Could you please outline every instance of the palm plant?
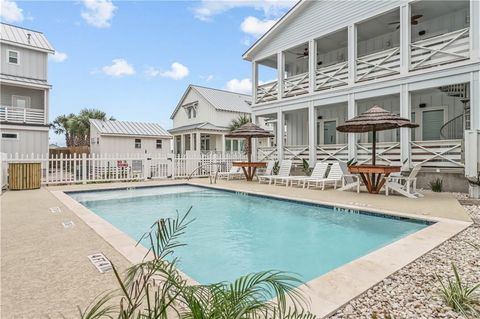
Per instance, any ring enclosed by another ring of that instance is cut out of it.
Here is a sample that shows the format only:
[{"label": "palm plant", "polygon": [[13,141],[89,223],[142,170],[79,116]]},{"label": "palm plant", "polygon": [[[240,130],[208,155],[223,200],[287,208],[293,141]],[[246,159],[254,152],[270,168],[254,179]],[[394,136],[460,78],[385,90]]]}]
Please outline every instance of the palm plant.
[{"label": "palm plant", "polygon": [[229,126],[229,130],[232,131],[236,130],[237,129],[243,125],[251,122],[251,117],[245,114],[243,114],[238,117],[238,118],[232,120]]},{"label": "palm plant", "polygon": [[113,264],[113,270],[120,288],[101,296],[95,300],[84,310],[80,310],[80,318],[85,319],[114,318],[129,319],[137,318],[160,319],[176,318],[185,319],[229,319],[233,318],[270,319],[314,319],[315,316],[303,311],[302,306],[306,305],[305,298],[294,288],[301,282],[297,277],[278,271],[268,271],[250,274],[242,277],[231,283],[224,282],[207,285],[192,285],[185,280],[176,268],[177,262],[173,255],[175,249],[184,245],[178,240],[185,232],[187,225],[194,221],[186,219],[191,209],[184,216],[171,219],[161,219],[154,223],[151,229],[140,240],[144,239],[150,243],[150,249],[144,261],[127,269],[125,276],[121,276]]}]

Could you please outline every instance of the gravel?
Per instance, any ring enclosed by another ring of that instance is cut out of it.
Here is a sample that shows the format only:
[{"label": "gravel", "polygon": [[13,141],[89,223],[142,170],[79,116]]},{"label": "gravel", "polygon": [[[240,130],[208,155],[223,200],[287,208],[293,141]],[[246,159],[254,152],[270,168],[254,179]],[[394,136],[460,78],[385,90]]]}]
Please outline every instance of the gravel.
[{"label": "gravel", "polygon": [[[427,319],[434,318],[465,318],[446,305],[440,295],[440,284],[436,278],[436,274],[444,280],[453,276],[452,263],[456,265],[463,283],[473,285],[480,282],[480,251],[474,248],[471,244],[480,245],[480,224],[476,223],[480,220],[480,205],[463,205],[475,223],[462,232],[382,281],[355,299],[351,301],[328,318],[366,318],[371,319],[375,313],[377,318]],[[466,200],[465,195],[457,194],[458,200]]]}]

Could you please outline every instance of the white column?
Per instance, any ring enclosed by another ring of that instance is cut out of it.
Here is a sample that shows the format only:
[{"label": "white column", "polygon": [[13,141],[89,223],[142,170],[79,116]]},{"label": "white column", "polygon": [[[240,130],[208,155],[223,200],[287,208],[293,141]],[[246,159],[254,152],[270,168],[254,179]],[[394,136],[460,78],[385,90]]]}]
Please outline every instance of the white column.
[{"label": "white column", "polygon": [[400,73],[404,74],[408,73],[410,66],[410,29],[411,21],[410,6],[408,3],[400,6]]},{"label": "white column", "polygon": [[222,156],[225,156],[226,150],[226,145],[224,144],[226,144],[225,140],[226,142],[225,134],[223,134],[221,135],[221,139],[222,147],[221,145]]},{"label": "white column", "polygon": [[[411,151],[410,153],[411,130],[410,128],[400,128],[400,157],[401,165],[408,162],[408,166],[410,167],[411,160],[410,157]],[[404,118],[411,119],[411,100],[410,95],[409,88],[408,84],[402,84],[400,88],[400,116]]]},{"label": "white column", "polygon": [[201,152],[201,134],[202,133],[198,132],[196,134],[196,151],[199,155]]},{"label": "white column", "polygon": [[181,134],[181,153],[182,155],[185,154],[185,139],[184,134]]},{"label": "white column", "polygon": [[49,106],[48,108],[49,102],[49,91],[50,90],[46,89],[44,91],[44,124],[46,125],[48,124],[48,120]]},{"label": "white column", "polygon": [[357,45],[357,41],[356,28],[354,24],[348,26],[348,65],[349,77],[348,79],[349,85],[353,85],[355,83],[356,75],[356,63]]},{"label": "white column", "polygon": [[[355,158],[356,158],[357,153],[356,148],[356,133],[347,133],[348,135],[348,156],[349,160]],[[356,114],[357,110],[355,99],[355,95],[352,93],[348,95],[348,109],[347,111],[348,115],[348,119],[349,119],[353,118]]]},{"label": "white column", "polygon": [[[257,161],[257,140],[257,139],[255,138],[251,139],[251,141],[252,145],[251,146],[252,156],[252,161]],[[251,116],[251,122],[258,125],[257,120],[257,119],[256,115],[252,113]]]},{"label": "white column", "polygon": [[309,163],[312,168],[315,165],[316,159],[316,125],[316,110],[313,102],[310,102],[308,109],[308,127],[309,155]]},{"label": "white column", "polygon": [[285,68],[284,61],[284,54],[283,52],[279,52],[278,54],[277,52],[277,73],[278,83],[277,87],[278,97],[279,100],[283,98],[284,90],[284,72]]},{"label": "white column", "polygon": [[470,80],[470,103],[469,101],[470,109],[470,130],[480,130],[480,72],[476,71],[471,73]]},{"label": "white column", "polygon": [[257,100],[257,96],[258,78],[258,64],[256,61],[252,61],[252,103],[253,105],[256,104]]},{"label": "white column", "polygon": [[311,93],[315,92],[316,68],[316,60],[317,50],[316,45],[317,47],[317,41],[313,40],[310,40],[308,44],[309,48],[309,92]]},{"label": "white column", "polygon": [[470,3],[470,31],[471,53],[471,59],[480,59],[480,1],[476,0],[472,0]]},{"label": "white column", "polygon": [[190,133],[190,149],[191,151],[195,151],[195,148],[193,139],[194,133]]},{"label": "white column", "polygon": [[284,116],[283,112],[279,109],[277,112],[277,149],[278,159],[281,160],[283,159],[283,152],[284,132]]}]

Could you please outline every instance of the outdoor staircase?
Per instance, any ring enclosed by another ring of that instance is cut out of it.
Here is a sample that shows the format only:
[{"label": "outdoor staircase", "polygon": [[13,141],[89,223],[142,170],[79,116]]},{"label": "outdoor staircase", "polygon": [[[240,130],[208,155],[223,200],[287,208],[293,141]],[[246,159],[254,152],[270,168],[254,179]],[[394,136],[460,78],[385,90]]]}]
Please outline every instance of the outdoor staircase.
[{"label": "outdoor staircase", "polygon": [[470,113],[468,84],[458,84],[443,86],[438,89],[450,96],[460,98],[462,103],[464,104],[464,112],[448,121],[441,127],[440,132],[441,138],[445,140],[456,139],[463,139],[464,130],[470,128]]}]

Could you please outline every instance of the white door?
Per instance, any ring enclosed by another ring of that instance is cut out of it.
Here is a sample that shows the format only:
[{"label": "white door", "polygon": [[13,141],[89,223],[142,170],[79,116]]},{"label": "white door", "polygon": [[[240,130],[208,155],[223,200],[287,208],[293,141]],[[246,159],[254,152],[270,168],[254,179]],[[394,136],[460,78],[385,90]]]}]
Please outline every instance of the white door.
[{"label": "white door", "polygon": [[444,110],[432,110],[430,111],[424,111],[422,114],[422,140],[440,140],[441,136],[440,131],[444,123]]}]

